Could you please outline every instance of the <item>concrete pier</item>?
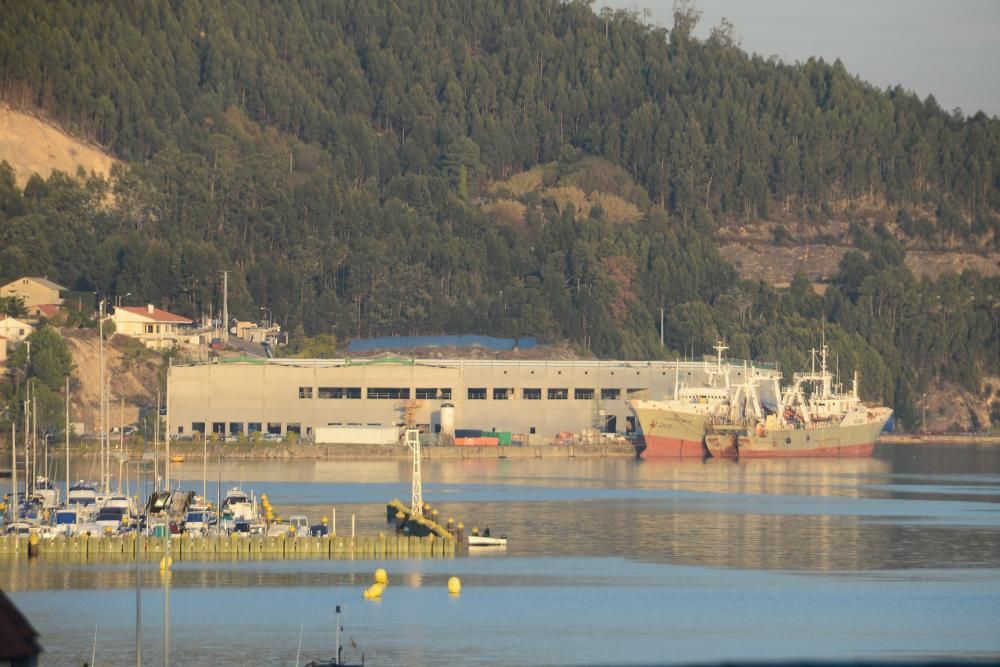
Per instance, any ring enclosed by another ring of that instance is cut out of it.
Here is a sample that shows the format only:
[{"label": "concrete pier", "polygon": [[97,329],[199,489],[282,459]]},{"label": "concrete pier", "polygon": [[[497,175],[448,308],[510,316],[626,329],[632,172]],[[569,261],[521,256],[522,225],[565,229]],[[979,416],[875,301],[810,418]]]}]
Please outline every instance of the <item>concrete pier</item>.
[{"label": "concrete pier", "polygon": [[[381,533],[377,535],[350,536],[290,537],[235,535],[208,536],[174,535],[171,539],[171,555],[176,561],[213,559],[357,559],[418,558],[446,558],[455,556],[457,541],[433,536],[420,537]],[[70,537],[43,538],[39,542],[39,559],[73,557],[96,562],[107,560],[132,560],[135,556],[136,539],[134,535],[114,536],[81,535]],[[0,561],[9,558],[28,558],[29,537],[0,536]],[[141,542],[142,558],[157,560],[164,552],[163,538],[144,537]]]}]

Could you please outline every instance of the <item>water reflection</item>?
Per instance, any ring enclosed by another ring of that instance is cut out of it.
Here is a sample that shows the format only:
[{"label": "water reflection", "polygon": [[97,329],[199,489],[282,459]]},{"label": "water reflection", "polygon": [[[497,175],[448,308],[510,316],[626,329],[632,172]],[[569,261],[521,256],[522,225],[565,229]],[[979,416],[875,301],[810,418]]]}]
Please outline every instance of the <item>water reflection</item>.
[{"label": "water reflection", "polygon": [[[213,559],[175,562],[171,580],[172,662],[195,665],[208,661],[291,662],[300,626],[306,625],[305,656],[330,655],[331,606],[350,600],[348,622],[367,643],[369,664],[508,664],[694,661],[736,659],[913,657],[999,654],[994,624],[1000,601],[1000,447],[879,447],[871,460],[639,461],[628,459],[433,461],[424,466],[425,497],[447,515],[510,537],[506,552],[465,558],[390,561]],[[102,611],[98,656],[111,663],[130,662],[135,573],[128,560],[0,559],[0,585],[25,609],[42,636],[51,665],[89,660],[96,608]],[[268,494],[280,514],[304,513],[314,520],[337,511],[337,532],[349,534],[352,514],[361,534],[385,529],[385,501],[410,496],[407,462],[253,461],[207,466],[209,498],[235,483]],[[154,558],[144,566],[144,658],[156,662],[162,579]],[[361,605],[360,594],[379,565],[390,570],[389,596],[381,603]],[[202,465],[190,459],[172,472],[183,488],[202,489]],[[463,577],[463,596],[450,599],[444,584],[453,573]],[[792,628],[780,642],[773,640],[775,627]],[[719,623],[719,618],[740,618],[740,623]]]}]

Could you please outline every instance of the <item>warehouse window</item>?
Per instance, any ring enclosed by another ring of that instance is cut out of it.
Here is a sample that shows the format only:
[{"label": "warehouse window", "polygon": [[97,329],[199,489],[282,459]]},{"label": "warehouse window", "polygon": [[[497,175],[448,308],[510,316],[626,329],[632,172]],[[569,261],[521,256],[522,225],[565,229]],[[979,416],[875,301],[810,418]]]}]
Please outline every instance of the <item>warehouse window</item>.
[{"label": "warehouse window", "polygon": [[549,388],[547,392],[547,398],[550,400],[563,400],[568,398],[568,389],[564,388]]},{"label": "warehouse window", "polygon": [[229,425],[229,433],[233,435],[242,434],[244,430],[244,426],[243,423],[237,422],[231,422]]},{"label": "warehouse window", "polygon": [[409,388],[371,387],[367,389],[367,399],[388,399],[397,400],[410,398],[410,392]]},{"label": "warehouse window", "polygon": [[205,422],[193,422],[191,426],[192,433],[198,433],[205,434]]},{"label": "warehouse window", "polygon": [[298,395],[300,399],[311,399],[313,396],[313,387],[298,387]]},{"label": "warehouse window", "polygon": [[438,389],[434,388],[415,388],[415,398],[423,400],[433,400],[437,398]]},{"label": "warehouse window", "polygon": [[615,400],[620,399],[621,394],[621,390],[617,388],[601,388],[601,400]]},{"label": "warehouse window", "polygon": [[267,432],[270,434],[274,434],[281,435],[281,423],[268,423],[267,428]]},{"label": "warehouse window", "polygon": [[487,392],[486,388],[468,388],[468,400],[485,400],[487,397]]},{"label": "warehouse window", "polygon": [[257,433],[261,432],[262,428],[262,424],[259,422],[251,422],[247,424],[247,429],[248,433]]},{"label": "warehouse window", "polygon": [[214,422],[212,425],[212,433],[219,434],[225,434],[225,422]]},{"label": "warehouse window", "polygon": [[591,388],[576,388],[574,391],[574,399],[579,400],[592,400],[594,397],[594,390]]},{"label": "warehouse window", "polygon": [[360,387],[319,387],[317,394],[319,399],[360,399],[361,395],[361,391]]},{"label": "warehouse window", "polygon": [[508,400],[510,396],[511,390],[507,388],[493,388],[493,400]]},{"label": "warehouse window", "polygon": [[524,388],[522,391],[522,396],[524,400],[541,400],[541,388]]},{"label": "warehouse window", "polygon": [[450,400],[452,397],[452,388],[441,388],[439,396],[442,400]]},{"label": "warehouse window", "polygon": [[289,433],[301,434],[301,425],[297,423],[289,423],[286,430],[288,434]]}]

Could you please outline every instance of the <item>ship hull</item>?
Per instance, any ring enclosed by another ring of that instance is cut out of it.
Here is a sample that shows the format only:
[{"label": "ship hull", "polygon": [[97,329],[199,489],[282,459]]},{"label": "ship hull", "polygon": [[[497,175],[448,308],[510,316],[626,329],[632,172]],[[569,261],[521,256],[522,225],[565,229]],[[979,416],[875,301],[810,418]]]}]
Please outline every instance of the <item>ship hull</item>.
[{"label": "ship hull", "polygon": [[703,443],[706,427],[707,415],[672,409],[656,401],[634,401],[630,404],[637,417],[647,447],[639,454],[644,458],[688,458],[703,457],[705,453]]},{"label": "ship hull", "polygon": [[701,440],[697,440],[645,435],[646,448],[641,454],[643,458],[687,458],[704,456],[704,448]]},{"label": "ship hull", "polygon": [[892,411],[888,410],[874,420],[863,424],[819,426],[801,429],[776,429],[770,432],[751,430],[739,433],[734,442],[733,433],[710,434],[705,438],[707,450],[717,457],[760,458],[853,457],[872,457],[877,438]]}]

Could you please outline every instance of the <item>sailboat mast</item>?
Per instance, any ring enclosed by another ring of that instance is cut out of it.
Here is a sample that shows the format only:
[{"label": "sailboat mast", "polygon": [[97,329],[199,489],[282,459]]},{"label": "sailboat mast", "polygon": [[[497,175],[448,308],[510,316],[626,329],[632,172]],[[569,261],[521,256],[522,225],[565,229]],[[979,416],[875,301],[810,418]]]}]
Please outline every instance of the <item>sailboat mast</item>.
[{"label": "sailboat mast", "polygon": [[33,494],[37,489],[37,467],[38,463],[37,450],[37,434],[38,430],[37,421],[37,394],[33,390],[32,395],[32,471],[31,486]]},{"label": "sailboat mast", "polygon": [[159,479],[159,453],[158,446],[160,415],[160,391],[158,387],[157,394],[156,415],[154,425],[154,487],[158,489]]},{"label": "sailboat mast", "polygon": [[65,426],[66,464],[65,476],[66,482],[66,492],[65,501],[68,505],[70,483],[70,461],[69,434],[70,426],[69,415],[70,393],[70,387],[69,378],[67,375],[66,382]]},{"label": "sailboat mast", "polygon": [[[16,523],[18,519],[18,513],[19,505],[17,495],[17,467],[16,444],[16,429],[12,419],[11,428],[12,456],[12,491],[13,514],[12,513],[13,522]],[[20,543],[18,539],[15,544]]]}]

